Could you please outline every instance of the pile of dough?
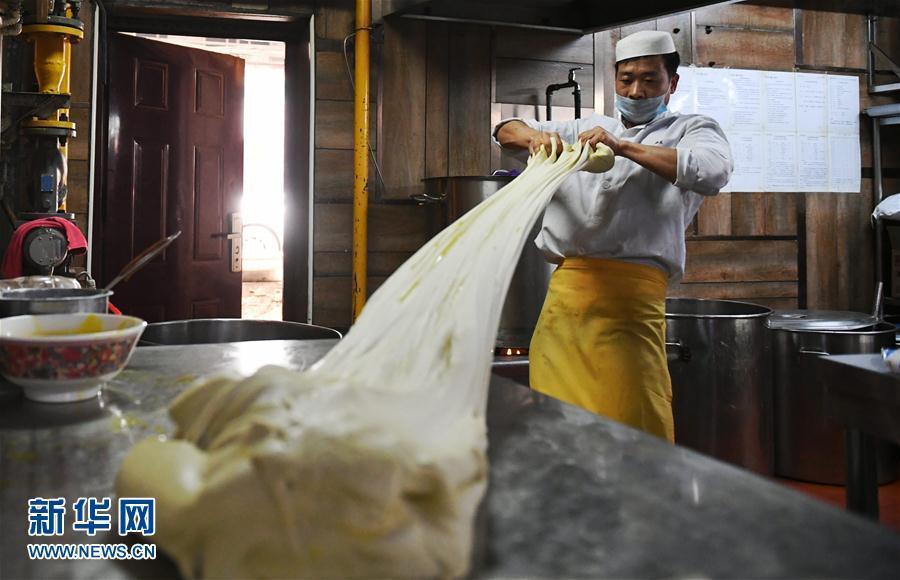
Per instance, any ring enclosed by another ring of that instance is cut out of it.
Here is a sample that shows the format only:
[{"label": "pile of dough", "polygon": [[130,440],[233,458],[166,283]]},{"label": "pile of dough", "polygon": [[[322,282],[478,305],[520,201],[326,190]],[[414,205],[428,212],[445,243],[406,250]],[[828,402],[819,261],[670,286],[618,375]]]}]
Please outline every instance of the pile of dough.
[{"label": "pile of dough", "polygon": [[485,413],[490,370],[500,313],[517,259],[533,224],[561,182],[575,170],[608,164],[612,154],[579,144],[532,155],[523,174],[441,232],[398,269],[372,297],[351,331],[320,361],[302,373],[270,366],[245,379],[216,378],[189,389],[169,409],[178,429],[173,438],[143,440],[127,455],[115,484],[120,497],[157,497],[157,533],[152,539],[176,561],[184,577],[284,578],[289,577],[424,577],[465,575],[469,565],[475,512],[487,484]]}]

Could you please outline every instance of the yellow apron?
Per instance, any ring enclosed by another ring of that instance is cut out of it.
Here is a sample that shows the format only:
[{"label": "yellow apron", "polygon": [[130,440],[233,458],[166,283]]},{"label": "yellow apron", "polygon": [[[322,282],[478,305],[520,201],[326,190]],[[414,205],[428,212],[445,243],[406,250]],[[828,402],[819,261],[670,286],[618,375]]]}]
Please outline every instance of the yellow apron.
[{"label": "yellow apron", "polygon": [[671,402],[672,394],[665,349],[665,299],[667,280],[665,273],[654,267],[613,260],[577,257],[567,259],[552,275],[549,290],[530,347],[530,383],[535,390],[674,442],[674,427]]}]

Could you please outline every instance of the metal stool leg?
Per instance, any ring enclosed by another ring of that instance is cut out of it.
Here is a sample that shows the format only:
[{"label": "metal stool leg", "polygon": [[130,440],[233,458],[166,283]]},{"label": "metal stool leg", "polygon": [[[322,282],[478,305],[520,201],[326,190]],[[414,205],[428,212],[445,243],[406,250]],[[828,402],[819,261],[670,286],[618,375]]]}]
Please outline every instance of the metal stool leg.
[{"label": "metal stool leg", "polygon": [[874,437],[858,429],[848,429],[846,433],[847,465],[847,482],[846,497],[848,509],[878,520],[879,516],[876,450]]}]

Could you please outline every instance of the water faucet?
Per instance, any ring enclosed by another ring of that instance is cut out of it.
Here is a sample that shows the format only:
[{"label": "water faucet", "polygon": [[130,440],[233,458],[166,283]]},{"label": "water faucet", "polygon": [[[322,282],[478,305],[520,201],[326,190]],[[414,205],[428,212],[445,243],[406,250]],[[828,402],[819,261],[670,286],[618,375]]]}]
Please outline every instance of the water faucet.
[{"label": "water faucet", "polygon": [[575,79],[575,71],[582,70],[582,67],[575,67],[568,70],[568,78],[567,82],[558,84],[552,84],[546,87],[546,120],[552,120],[552,115],[551,108],[552,96],[555,91],[573,86],[573,92],[575,107],[575,118],[579,119],[581,115],[581,90],[580,86]]}]

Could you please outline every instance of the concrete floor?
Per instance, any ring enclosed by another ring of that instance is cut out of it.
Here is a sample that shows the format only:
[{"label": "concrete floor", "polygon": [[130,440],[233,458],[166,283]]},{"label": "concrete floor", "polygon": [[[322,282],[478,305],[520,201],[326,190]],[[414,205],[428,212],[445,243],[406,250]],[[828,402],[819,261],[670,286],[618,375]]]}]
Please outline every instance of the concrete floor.
[{"label": "concrete floor", "polygon": [[246,319],[267,320],[282,320],[283,288],[283,281],[263,281],[261,282],[244,282],[242,286],[242,318]]},{"label": "concrete floor", "polygon": [[[900,533],[900,480],[879,486],[879,501],[880,523],[886,527]],[[807,494],[819,500],[844,508],[845,504],[845,490],[844,486],[823,485],[801,482],[784,478],[774,478],[777,482]]]}]

